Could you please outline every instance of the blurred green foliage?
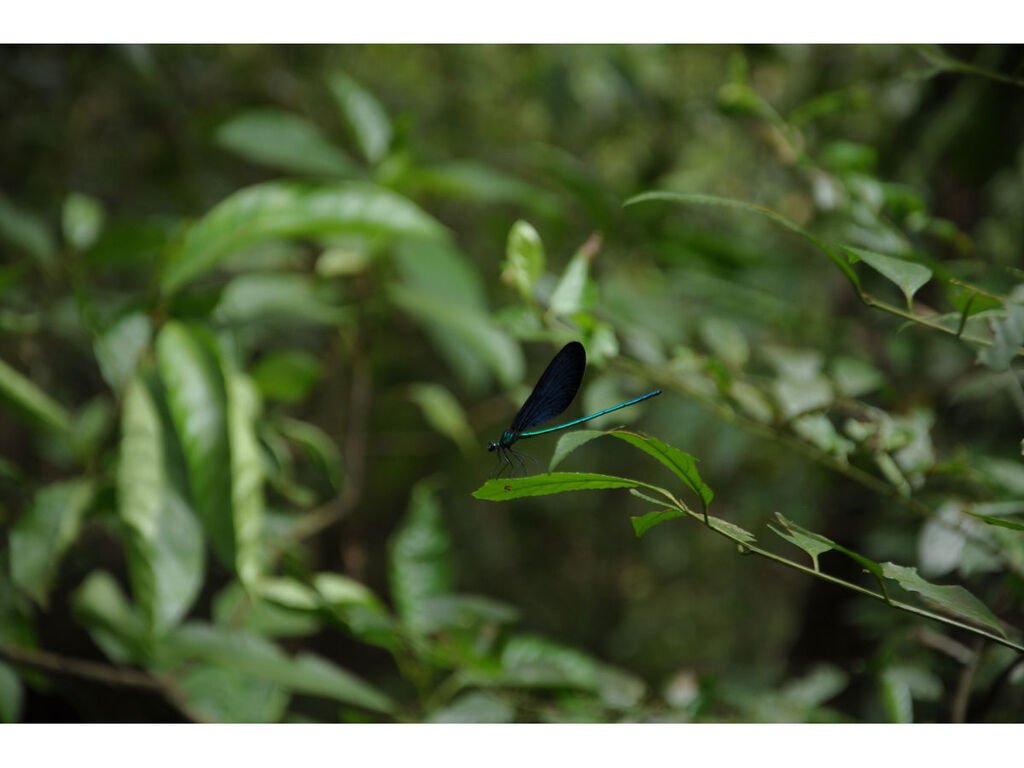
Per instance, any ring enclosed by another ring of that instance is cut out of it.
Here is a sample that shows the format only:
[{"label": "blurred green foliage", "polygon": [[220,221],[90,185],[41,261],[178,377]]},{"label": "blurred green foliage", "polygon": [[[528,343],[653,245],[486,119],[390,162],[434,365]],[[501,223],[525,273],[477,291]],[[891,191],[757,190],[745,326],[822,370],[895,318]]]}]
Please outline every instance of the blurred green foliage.
[{"label": "blurred green foliage", "polygon": [[[10,47],[0,47],[0,250],[0,720],[93,721],[1019,721],[1024,714],[1024,684],[1017,661],[1024,621],[1024,395],[1016,361],[1024,344],[1024,57],[1017,47],[691,46]],[[500,434],[552,353],[571,338],[584,342],[591,362],[575,412],[593,412],[658,386],[665,394],[575,433],[529,443],[560,472],[495,481],[486,442]],[[600,430],[635,421],[641,427],[602,440]]]}]

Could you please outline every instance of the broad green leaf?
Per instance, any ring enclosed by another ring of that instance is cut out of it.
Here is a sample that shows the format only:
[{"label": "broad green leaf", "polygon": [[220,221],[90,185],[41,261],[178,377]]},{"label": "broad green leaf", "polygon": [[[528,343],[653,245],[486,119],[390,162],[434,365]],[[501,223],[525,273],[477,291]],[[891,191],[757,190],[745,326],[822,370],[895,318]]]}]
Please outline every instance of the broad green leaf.
[{"label": "broad green leaf", "polygon": [[0,660],[0,723],[13,723],[20,722],[24,697],[22,686],[15,669]]},{"label": "broad green leaf", "polygon": [[189,230],[181,246],[167,264],[161,281],[163,292],[172,293],[194,279],[213,269],[225,258],[255,245],[282,238],[325,237],[359,234],[389,238],[442,238],[446,236],[443,227],[409,200],[391,191],[362,182],[341,182],[319,186],[311,186],[285,182],[269,182],[244,189],[233,194],[216,206]]},{"label": "broad green leaf", "polygon": [[524,301],[528,302],[532,301],[534,286],[545,270],[546,260],[543,244],[538,233],[530,223],[519,219],[513,225],[509,232],[506,248],[506,257],[501,276],[504,282],[515,287]]},{"label": "broad green leaf", "polygon": [[364,156],[372,164],[378,163],[387,153],[390,147],[392,138],[392,129],[390,121],[385,111],[373,94],[344,73],[339,72],[330,77],[329,86],[338,105],[351,126],[357,142]]},{"label": "broad green leaf", "polygon": [[242,112],[218,127],[216,134],[217,143],[223,148],[249,161],[288,173],[318,175],[345,175],[353,172],[354,166],[347,154],[326,139],[315,125],[304,118],[289,112],[271,109],[256,109]]},{"label": "broad green leaf", "polygon": [[422,482],[413,489],[407,516],[390,542],[389,571],[391,588],[397,611],[406,627],[414,634],[425,635],[436,628],[429,604],[434,599],[451,593],[454,585],[451,557],[451,544],[441,516],[440,506],[430,485]]},{"label": "broad green leaf", "polygon": [[787,218],[770,209],[735,199],[699,194],[655,191],[641,194],[628,199],[623,205],[628,206],[648,202],[672,202],[687,205],[696,205],[718,207],[728,207],[755,213],[765,217],[785,228],[800,235],[811,243],[837,266],[859,295],[861,292],[860,279],[844,257],[806,230]]},{"label": "broad green leaf", "polygon": [[844,250],[851,256],[853,261],[860,260],[898,286],[905,296],[908,307],[911,305],[914,294],[932,278],[932,272],[929,268],[917,263],[896,258],[860,248],[848,247],[844,246]]},{"label": "broad green leaf", "polygon": [[264,511],[263,483],[264,479],[263,459],[256,434],[256,424],[260,410],[259,398],[254,386],[248,378],[225,361],[223,372],[227,389],[227,422],[230,451],[231,505],[235,556],[234,567],[243,584],[253,584],[258,579],[262,565],[262,548],[260,540]]},{"label": "broad green leaf", "polygon": [[668,521],[683,517],[687,514],[678,508],[670,507],[665,507],[661,509],[657,509],[640,516],[635,516],[631,517],[631,522],[635,534],[638,538],[642,536],[648,531],[655,526]]},{"label": "broad green leaf", "polygon": [[165,643],[165,665],[200,660],[221,669],[232,670],[254,679],[274,683],[292,692],[327,698],[388,714],[395,706],[378,690],[349,672],[315,655],[303,653],[293,657],[287,656],[275,645],[259,635],[242,631],[235,631],[198,623],[190,623],[179,628]]},{"label": "broad green leaf", "polygon": [[544,190],[513,176],[503,173],[484,163],[473,161],[456,161],[438,165],[413,168],[403,172],[398,182],[402,189],[417,193],[426,193],[464,200],[474,203],[489,204],[510,203],[527,207],[540,215],[549,215],[559,210],[559,200]]},{"label": "broad green leaf", "polygon": [[17,412],[34,422],[58,431],[67,431],[71,424],[71,416],[64,408],[30,380],[0,360],[0,401],[5,402]]},{"label": "broad green leaf", "polygon": [[314,279],[307,275],[271,273],[262,274],[256,273],[241,275],[232,279],[225,288],[214,312],[214,317],[217,321],[231,325],[251,324],[269,326],[275,329],[313,325],[332,325],[342,323],[351,316],[350,312],[332,304],[319,288]]},{"label": "broad green leaf", "polygon": [[467,415],[461,405],[448,389],[434,383],[420,383],[409,385],[409,397],[421,410],[428,423],[436,430],[456,443],[465,455],[469,456],[481,448],[469,424]]},{"label": "broad green leaf", "polygon": [[642,681],[592,658],[581,652],[533,635],[522,635],[511,638],[503,649],[501,658],[502,672],[501,682],[506,685],[531,688],[571,688],[591,691],[599,695],[605,705],[615,709],[627,709],[636,705],[644,695],[645,687]]},{"label": "broad green leaf", "polygon": [[444,340],[441,350],[449,350],[452,342],[456,341],[478,361],[482,361],[504,386],[511,386],[522,378],[524,363],[521,350],[505,331],[495,324],[487,313],[467,306],[458,306],[439,298],[413,292],[401,286],[392,286],[389,297],[399,308],[415,317],[424,324],[437,344]]},{"label": "broad green leaf", "polygon": [[238,581],[233,581],[215,596],[212,606],[212,614],[215,624],[226,629],[244,629],[265,637],[303,637],[312,635],[323,629],[324,621],[313,611],[289,608],[268,599],[263,599],[251,593]]},{"label": "broad green leaf", "polygon": [[55,267],[56,253],[56,245],[52,235],[44,220],[37,215],[14,205],[5,195],[0,194],[0,238],[6,241],[17,250],[27,254],[47,270]]},{"label": "broad green leaf", "polygon": [[595,473],[583,473],[555,472],[524,477],[510,478],[497,478],[489,480],[472,494],[476,499],[492,501],[507,501],[530,496],[549,495],[572,491],[647,487],[667,494],[664,490],[636,480]]},{"label": "broad green leaf", "polygon": [[203,664],[188,670],[178,681],[178,687],[192,711],[208,722],[223,723],[275,723],[280,721],[284,715],[290,698],[286,690],[277,683],[255,678],[247,673],[214,665]]},{"label": "broad green leaf", "polygon": [[314,586],[323,601],[336,618],[357,638],[368,643],[392,650],[398,649],[404,641],[392,616],[373,592],[360,583],[350,578],[331,573],[316,574],[313,580]]},{"label": "broad green leaf", "polygon": [[202,534],[194,513],[175,479],[181,473],[170,465],[178,459],[169,455],[170,440],[150,388],[143,379],[137,377],[128,386],[123,403],[122,432],[117,478],[119,515],[127,529],[127,553],[133,593],[148,632],[159,636],[179,622],[195,599],[203,583],[204,553]]},{"label": "broad green leaf", "polygon": [[514,722],[516,710],[515,704],[499,694],[487,692],[470,692],[460,696],[449,704],[433,712],[428,719],[432,723],[507,723]]},{"label": "broad green leaf", "polygon": [[823,537],[810,535],[806,531],[790,521],[776,511],[775,515],[782,527],[782,531],[769,524],[770,529],[778,535],[806,552],[810,557],[815,571],[820,571],[818,558],[820,554],[833,549],[833,544]]},{"label": "broad green leaf", "polygon": [[600,242],[592,240],[586,243],[578,250],[569,263],[551,295],[549,302],[549,310],[556,315],[566,316],[574,314],[584,307],[587,288],[589,280],[589,268]]},{"label": "broad green leaf", "polygon": [[95,340],[94,350],[102,375],[110,387],[117,393],[121,394],[134,374],[139,361],[149,345],[152,334],[152,324],[148,316],[141,312],[134,312],[121,318]]},{"label": "broad green leaf", "polygon": [[549,470],[553,471],[568,455],[583,445],[607,433],[603,431],[582,429],[568,432],[562,435],[558,440],[549,465]]},{"label": "broad green leaf", "polygon": [[94,198],[78,193],[72,193],[65,199],[62,211],[62,226],[64,238],[75,250],[83,251],[91,247],[98,237],[103,226],[105,214],[101,204]]},{"label": "broad green leaf", "polygon": [[78,621],[89,633],[93,641],[101,648],[108,658],[117,663],[133,663],[143,661],[147,655],[143,620],[138,615],[128,601],[114,577],[103,571],[94,571],[83,582],[72,596],[72,605]]},{"label": "broad green leaf", "polygon": [[10,534],[11,577],[14,583],[42,607],[47,607],[49,592],[57,575],[62,556],[78,535],[82,518],[93,497],[94,489],[91,482],[83,479],[53,484],[37,493],[30,507],[17,518]]},{"label": "broad green leaf", "polygon": [[264,399],[292,404],[300,402],[307,398],[313,389],[323,377],[323,364],[321,359],[305,351],[297,349],[286,349],[268,353],[253,366],[250,375]]},{"label": "broad green leaf", "polygon": [[962,587],[955,585],[935,585],[920,577],[916,568],[901,566],[888,562],[881,565],[885,577],[896,581],[906,590],[920,594],[927,600],[945,610],[1007,638],[1007,635],[1000,621],[983,603]]},{"label": "broad green leaf", "polygon": [[173,423],[185,457],[191,494],[211,547],[223,564],[234,572],[236,565],[236,551],[232,489],[232,459],[228,433],[228,396],[225,381],[211,344],[194,331],[179,322],[170,322],[163,328],[156,340],[157,361]]},{"label": "broad green leaf", "polygon": [[689,488],[698,496],[705,511],[714,497],[714,493],[702,480],[696,468],[696,459],[688,454],[652,436],[638,433],[617,430],[608,434],[623,440],[653,457],[669,469]]},{"label": "broad green leaf", "polygon": [[293,610],[308,611],[316,611],[320,604],[320,600],[316,590],[295,579],[286,577],[264,577],[255,584],[253,591],[263,599]]}]

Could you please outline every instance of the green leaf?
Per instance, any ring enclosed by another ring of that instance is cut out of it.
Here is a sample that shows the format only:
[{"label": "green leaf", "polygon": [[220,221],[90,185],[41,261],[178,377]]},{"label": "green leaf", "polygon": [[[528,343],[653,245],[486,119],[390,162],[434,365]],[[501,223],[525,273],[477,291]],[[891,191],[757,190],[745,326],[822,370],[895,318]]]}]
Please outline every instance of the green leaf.
[{"label": "green leaf", "polygon": [[480,162],[472,161],[457,161],[438,165],[412,168],[403,172],[397,182],[404,189],[417,194],[432,194],[476,203],[493,205],[509,203],[526,207],[540,215],[550,215],[559,210],[559,200],[546,191]]},{"label": "green leaf", "polygon": [[932,270],[920,264],[892,257],[864,249],[844,246],[844,250],[853,257],[853,261],[860,260],[898,286],[905,296],[908,307],[910,307],[914,294],[932,278]]},{"label": "green leaf", "polygon": [[248,673],[212,665],[198,665],[186,672],[178,681],[178,687],[192,710],[208,722],[223,723],[278,723],[284,715],[290,698],[287,691],[280,684],[255,678]]},{"label": "green leaf", "polygon": [[750,348],[746,338],[739,326],[728,320],[715,317],[704,317],[700,325],[701,338],[714,355],[732,369],[741,370],[749,360],[750,354]]},{"label": "green leaf", "polygon": [[885,384],[885,379],[879,371],[867,362],[856,358],[840,357],[834,360],[830,368],[831,375],[838,393],[843,396],[853,398],[862,396],[878,389]]},{"label": "green leaf", "polygon": [[91,481],[81,479],[53,484],[36,494],[31,506],[17,518],[10,534],[10,568],[13,582],[43,608],[47,607],[49,594],[59,570],[61,558],[77,537],[84,514],[91,503],[94,491]]},{"label": "green leaf", "polygon": [[589,280],[589,267],[599,245],[599,240],[588,240],[575,254],[568,265],[550,297],[549,308],[552,313],[563,316],[571,315],[581,310],[584,306],[586,292]]},{"label": "green leaf", "polygon": [[143,622],[128,601],[114,577],[103,571],[94,571],[83,582],[71,597],[75,615],[80,623],[89,633],[93,640],[111,660],[121,664],[139,662],[146,659],[145,634]]},{"label": "green leaf", "polygon": [[149,345],[152,334],[152,324],[148,316],[140,311],[123,316],[101,335],[94,343],[94,350],[101,373],[108,384],[116,393],[122,393],[134,374],[139,362]]},{"label": "green leaf", "polygon": [[262,548],[260,538],[264,513],[263,483],[264,479],[263,460],[256,433],[256,425],[260,409],[259,399],[255,387],[249,379],[225,361],[223,370],[227,391],[227,422],[230,447],[231,506],[234,537],[235,570],[243,584],[253,584],[259,577],[262,566]]},{"label": "green leaf", "polygon": [[54,268],[56,261],[56,245],[49,229],[43,219],[35,214],[15,206],[4,195],[0,194],[0,238],[6,241],[18,251],[28,254],[46,269]]},{"label": "green leaf", "polygon": [[282,238],[329,237],[358,234],[388,238],[442,238],[446,236],[443,227],[409,200],[391,191],[362,182],[339,182],[318,187],[286,182],[269,182],[244,189],[233,194],[216,206],[189,230],[180,248],[168,262],[161,282],[164,293],[171,293],[214,268],[227,257],[258,244]]},{"label": "green leaf", "polygon": [[1008,519],[1004,517],[983,514],[967,509],[966,513],[977,519],[979,519],[990,525],[1021,531],[1024,531],[1024,522]]},{"label": "green leaf", "polygon": [[1011,362],[1024,342],[1024,304],[1008,302],[1005,305],[1005,316],[990,319],[990,324],[992,331],[992,344],[978,352],[978,361],[995,371],[1000,372],[1008,370]]},{"label": "green leaf", "polygon": [[307,275],[272,273],[243,275],[233,278],[225,288],[214,312],[214,317],[217,321],[231,325],[253,324],[277,329],[315,325],[336,325],[350,318],[350,313],[344,309],[334,305],[325,297],[314,279]]},{"label": "green leaf", "polygon": [[429,483],[422,482],[413,489],[409,510],[402,525],[391,540],[389,559],[390,582],[397,613],[411,633],[423,635],[437,628],[429,605],[432,600],[450,594],[455,584],[451,561],[451,544],[443,523],[439,504]]},{"label": "green leaf", "polygon": [[815,571],[820,571],[818,559],[819,555],[834,548],[833,544],[823,537],[810,535],[803,529],[790,521],[777,511],[775,515],[784,530],[780,530],[769,525],[770,529],[775,533],[804,551],[810,556]]},{"label": "green leaf", "polygon": [[429,718],[430,723],[509,723],[515,720],[515,705],[505,697],[489,692],[469,692],[459,697],[446,706],[434,711]]},{"label": "green leaf", "polygon": [[[853,560],[878,580],[884,592],[884,585],[881,581],[884,577],[882,566],[877,562],[843,546],[822,535],[806,529],[776,512],[776,518],[788,534],[795,538],[790,538],[775,530],[775,532],[811,554],[807,547],[815,547],[820,550],[817,554],[832,549],[843,554]],[[798,538],[801,543],[796,543]]]},{"label": "green leaf", "polygon": [[741,543],[748,544],[752,544],[756,542],[756,536],[743,528],[723,519],[713,516],[707,515],[707,524],[713,529]]},{"label": "green leaf", "polygon": [[677,508],[665,506],[665,508],[657,509],[640,516],[635,516],[631,517],[631,523],[633,527],[635,535],[639,538],[652,528],[664,522],[684,517],[686,513]]},{"label": "green leaf", "polygon": [[242,631],[235,631],[198,623],[190,623],[179,628],[166,642],[164,664],[180,663],[198,659],[218,668],[235,671],[253,679],[274,683],[292,692],[327,698],[386,714],[394,709],[393,703],[375,688],[349,672],[315,655],[302,653],[294,657],[286,656],[276,645],[257,635]]},{"label": "green leaf", "polygon": [[68,431],[71,425],[71,417],[68,411],[27,378],[0,360],[0,400],[4,401],[17,412],[34,422],[57,431]]},{"label": "green leaf", "polygon": [[820,413],[799,415],[792,421],[790,426],[795,433],[822,451],[837,458],[845,467],[847,463],[849,454],[855,450],[856,446],[853,442],[841,436],[827,416]]},{"label": "green leaf", "polygon": [[103,226],[105,215],[102,206],[95,198],[78,193],[72,193],[65,199],[62,211],[62,226],[64,238],[75,250],[83,251],[91,247],[97,239]]},{"label": "green leaf", "polygon": [[316,126],[304,118],[289,112],[271,109],[256,109],[240,113],[221,125],[216,132],[217,143],[224,149],[252,162],[289,173],[317,175],[346,175],[353,172],[354,166],[347,154],[327,140]]},{"label": "green leaf", "polygon": [[623,440],[653,457],[669,469],[689,488],[698,496],[705,511],[714,497],[714,493],[702,480],[696,468],[696,459],[690,455],[649,435],[621,430],[617,430],[608,434]]},{"label": "green leaf", "polygon": [[583,445],[606,434],[604,431],[582,429],[568,432],[562,435],[558,440],[549,465],[549,470],[553,471],[568,455]]},{"label": "green leaf", "polygon": [[546,260],[543,244],[539,235],[532,225],[525,221],[517,220],[509,231],[506,248],[506,257],[503,267],[502,275],[503,281],[515,287],[524,301],[531,302],[535,284],[544,272]]},{"label": "green leaf", "polygon": [[24,698],[23,687],[14,669],[0,660],[0,723],[14,723],[19,721],[21,717]]},{"label": "green leaf", "polygon": [[646,689],[642,681],[594,659],[576,650],[533,635],[522,635],[511,638],[504,648],[501,657],[502,673],[501,684],[527,688],[569,688],[595,692],[606,706],[616,709],[628,709],[638,704]]},{"label": "green leaf", "polygon": [[286,349],[268,353],[253,366],[251,376],[264,399],[293,404],[300,402],[307,398],[323,376],[323,364],[318,357],[299,349]]},{"label": "green leaf", "polygon": [[812,378],[789,378],[785,377],[776,379],[772,382],[772,392],[784,418],[788,420],[807,412],[826,407],[834,401],[834,394],[830,382],[823,376],[818,375]]},{"label": "green leaf", "polygon": [[1007,636],[999,619],[979,600],[964,588],[956,585],[941,586],[930,583],[919,576],[916,568],[901,566],[888,562],[881,565],[884,576],[897,582],[906,590],[920,594],[928,601],[951,613],[1003,636]]},{"label": "green leaf", "polygon": [[279,418],[276,422],[277,428],[284,437],[300,446],[319,463],[327,480],[333,488],[340,489],[343,483],[342,474],[343,460],[340,452],[333,438],[314,424],[290,418]]},{"label": "green leaf", "polygon": [[759,214],[787,229],[798,234],[810,242],[833,262],[840,270],[860,296],[861,290],[859,278],[844,257],[806,230],[787,218],[770,209],[735,199],[701,194],[654,191],[640,194],[629,199],[623,205],[628,206],[648,202],[672,202],[681,204],[733,208]]},{"label": "green leaf", "polygon": [[474,498],[491,501],[507,501],[530,496],[549,495],[571,491],[645,487],[667,494],[668,492],[646,483],[625,478],[595,473],[556,472],[516,478],[497,478],[489,480],[473,493]]},{"label": "green leaf", "polygon": [[347,75],[339,72],[329,78],[329,87],[338,105],[351,126],[362,153],[371,164],[376,164],[386,155],[390,147],[392,138],[392,127],[386,112],[373,95]]},{"label": "green leaf", "polygon": [[157,361],[173,423],[186,461],[189,485],[197,512],[212,548],[224,565],[235,571],[236,555],[232,501],[231,452],[228,434],[227,388],[211,343],[181,323],[171,321],[162,330],[156,340]]},{"label": "green leaf", "polygon": [[409,385],[409,397],[422,411],[427,421],[435,430],[448,437],[468,456],[479,448],[465,412],[458,400],[445,388],[440,385],[431,383],[420,383]]},{"label": "green leaf", "polygon": [[[215,624],[226,629],[243,629],[267,637],[303,637],[311,635],[323,629],[323,620],[315,611],[297,610],[249,592],[239,581],[233,581],[216,595],[213,601],[212,614]],[[262,581],[254,589],[261,590]]]},{"label": "green leaf", "polygon": [[175,479],[181,472],[170,465],[176,458],[172,456],[163,420],[147,383],[141,378],[136,378],[127,387],[123,406],[122,435],[118,468],[118,512],[127,529],[128,562],[134,596],[149,633],[160,636],[180,621],[196,598],[203,583],[204,553],[202,534],[194,513]]},{"label": "green leaf", "polygon": [[323,601],[336,618],[357,638],[368,643],[392,650],[399,648],[404,641],[392,616],[373,592],[360,583],[350,578],[331,573],[319,573],[313,579],[314,586]]}]

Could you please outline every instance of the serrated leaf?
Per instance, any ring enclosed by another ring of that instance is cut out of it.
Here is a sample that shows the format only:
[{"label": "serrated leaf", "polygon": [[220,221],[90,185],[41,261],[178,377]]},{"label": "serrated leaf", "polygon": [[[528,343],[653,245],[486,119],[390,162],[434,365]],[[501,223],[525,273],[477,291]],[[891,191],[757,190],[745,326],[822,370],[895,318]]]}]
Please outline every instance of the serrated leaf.
[{"label": "serrated leaf", "polygon": [[687,205],[695,205],[717,207],[728,207],[755,213],[765,217],[785,228],[802,236],[828,257],[843,274],[860,295],[861,289],[860,282],[856,273],[842,256],[822,241],[789,219],[770,209],[735,199],[708,195],[654,191],[641,194],[628,199],[623,205],[628,206],[648,202],[670,202]]},{"label": "serrated leaf", "polygon": [[696,458],[650,435],[619,430],[608,433],[623,440],[653,457],[669,469],[689,488],[698,496],[705,511],[714,497],[714,493],[702,480],[696,468]]},{"label": "serrated leaf", "polygon": [[56,578],[62,556],[77,537],[83,515],[92,501],[94,489],[90,481],[82,479],[52,484],[35,495],[31,506],[17,518],[10,534],[10,564],[12,581],[42,607],[47,607],[49,592]]},{"label": "serrated leaf", "polygon": [[905,296],[908,307],[911,305],[914,294],[932,278],[932,270],[918,263],[896,258],[860,248],[844,246],[844,250],[853,256],[855,260],[861,260],[870,267],[898,286]]},{"label": "serrated leaf", "polygon": [[344,73],[338,72],[329,78],[329,87],[337,103],[350,125],[364,157],[372,164],[379,162],[387,153],[390,147],[392,138],[392,126],[387,114],[373,94]]},{"label": "serrated leaf", "polygon": [[0,400],[4,401],[18,413],[26,417],[31,421],[54,430],[63,431],[70,429],[71,423],[71,414],[29,379],[0,360]]},{"label": "serrated leaf", "polygon": [[465,410],[449,390],[437,384],[429,383],[418,383],[409,386],[409,397],[421,410],[428,423],[437,431],[451,439],[462,451],[465,455],[470,456],[478,448],[477,441],[469,424]]},{"label": "serrated leaf", "polygon": [[630,479],[595,473],[556,472],[525,477],[511,478],[497,478],[489,480],[473,493],[474,498],[491,501],[507,501],[530,496],[549,495],[573,491],[644,487],[654,489],[667,494],[664,490],[651,485]]},{"label": "serrated leaf", "polygon": [[217,205],[189,230],[181,246],[167,263],[161,282],[164,293],[172,293],[192,280],[213,269],[227,257],[258,244],[283,238],[310,237],[330,237],[359,234],[389,238],[445,238],[445,231],[441,225],[409,200],[391,191],[364,182],[341,182],[319,186],[311,186],[287,182],[270,182],[246,188],[233,194]]},{"label": "serrated leaf", "polygon": [[290,173],[318,175],[344,175],[352,173],[354,166],[347,154],[327,140],[315,125],[299,115],[276,109],[255,109],[240,113],[218,127],[216,134],[217,143],[224,149],[252,162]]},{"label": "serrated leaf", "polygon": [[901,566],[888,562],[881,565],[883,576],[896,581],[906,590],[920,594],[932,603],[951,613],[995,632],[1004,637],[1008,637],[999,619],[979,600],[964,588],[956,585],[936,585],[923,579],[917,572],[917,568]]},{"label": "serrated leaf", "polygon": [[819,555],[833,549],[833,544],[822,536],[811,535],[804,529],[790,521],[777,511],[775,515],[782,526],[783,531],[769,525],[770,529],[775,533],[804,551],[810,556],[815,571],[820,571],[818,559]]},{"label": "serrated leaf", "polygon": [[391,539],[389,559],[390,583],[398,614],[405,626],[413,633],[419,635],[427,634],[437,628],[429,604],[432,600],[449,594],[455,584],[451,561],[451,543],[442,519],[440,507],[432,487],[427,483],[420,483],[413,489],[409,509],[401,527]]}]

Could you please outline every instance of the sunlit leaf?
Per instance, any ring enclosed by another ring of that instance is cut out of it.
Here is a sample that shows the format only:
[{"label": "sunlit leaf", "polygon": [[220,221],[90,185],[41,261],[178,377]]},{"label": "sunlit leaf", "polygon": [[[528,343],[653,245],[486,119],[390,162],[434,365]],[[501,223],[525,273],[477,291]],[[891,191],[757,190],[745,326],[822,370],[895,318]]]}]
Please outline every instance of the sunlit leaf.
[{"label": "sunlit leaf", "polygon": [[586,243],[578,250],[569,263],[551,295],[549,302],[550,311],[557,315],[572,315],[584,307],[586,294],[589,278],[589,268],[600,241],[592,240]]},{"label": "sunlit leaf", "polygon": [[411,201],[391,191],[364,182],[341,182],[319,186],[304,185],[288,182],[270,182],[239,190],[217,205],[190,229],[181,246],[168,262],[161,281],[163,291],[170,293],[212,269],[229,256],[260,243],[282,238],[339,236],[350,234],[374,235],[386,238],[444,238],[446,230]]},{"label": "sunlit leaf", "polygon": [[65,199],[62,211],[62,227],[65,240],[75,249],[79,251],[85,250],[92,246],[98,237],[103,226],[105,214],[102,205],[94,198],[78,193],[72,193]]},{"label": "sunlit leaf", "polygon": [[329,78],[329,86],[338,105],[350,124],[358,144],[364,156],[372,164],[379,162],[387,153],[391,144],[392,132],[391,124],[386,112],[371,92],[367,90],[346,74],[338,72]]},{"label": "sunlit leaf", "polygon": [[289,173],[317,175],[346,175],[354,171],[354,165],[346,153],[326,139],[316,126],[301,116],[285,111],[269,109],[255,109],[240,113],[218,127],[216,134],[217,142],[222,148],[252,162]]},{"label": "sunlit leaf", "polygon": [[527,302],[532,299],[535,284],[543,273],[546,263],[546,258],[543,245],[539,235],[532,225],[527,222],[520,220],[515,222],[509,232],[506,248],[506,257],[502,274],[503,280],[517,289],[521,297]]}]

